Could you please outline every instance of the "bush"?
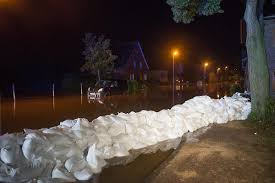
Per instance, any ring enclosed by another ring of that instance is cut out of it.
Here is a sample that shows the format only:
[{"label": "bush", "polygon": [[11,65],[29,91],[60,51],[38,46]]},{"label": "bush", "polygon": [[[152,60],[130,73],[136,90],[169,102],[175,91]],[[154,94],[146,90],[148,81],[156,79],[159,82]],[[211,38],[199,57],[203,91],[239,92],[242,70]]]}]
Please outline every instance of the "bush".
[{"label": "bush", "polygon": [[127,84],[128,82],[128,92],[129,94],[133,94],[137,93],[139,84],[138,83],[136,80],[128,80]]},{"label": "bush", "polygon": [[234,83],[234,84],[230,86],[230,92],[232,95],[237,92],[242,93],[243,90],[240,84],[238,83]]}]

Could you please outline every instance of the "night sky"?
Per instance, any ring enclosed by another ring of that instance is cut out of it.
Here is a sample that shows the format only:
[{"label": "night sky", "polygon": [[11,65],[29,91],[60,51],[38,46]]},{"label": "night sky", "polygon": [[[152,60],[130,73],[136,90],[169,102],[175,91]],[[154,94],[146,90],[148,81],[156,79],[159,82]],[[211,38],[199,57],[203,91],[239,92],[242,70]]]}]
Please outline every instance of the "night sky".
[{"label": "night sky", "polygon": [[155,69],[171,69],[171,56],[170,52],[171,48],[179,48],[181,53],[178,62],[183,62],[187,69],[191,65],[200,64],[204,58],[209,58],[212,63],[240,66],[240,46],[239,35],[240,15],[241,9],[239,1],[229,0],[224,0],[222,6],[225,13],[207,17],[198,18],[195,22],[186,25],[174,23],[171,10],[164,0],[115,0],[111,1],[103,0],[0,0],[0,36],[1,84],[13,81],[38,79],[51,79],[62,78],[64,73],[73,72],[79,72],[79,66],[83,62],[83,58],[81,54],[83,47],[81,40],[85,32],[102,33],[113,40],[128,41],[140,41],[150,68]]}]

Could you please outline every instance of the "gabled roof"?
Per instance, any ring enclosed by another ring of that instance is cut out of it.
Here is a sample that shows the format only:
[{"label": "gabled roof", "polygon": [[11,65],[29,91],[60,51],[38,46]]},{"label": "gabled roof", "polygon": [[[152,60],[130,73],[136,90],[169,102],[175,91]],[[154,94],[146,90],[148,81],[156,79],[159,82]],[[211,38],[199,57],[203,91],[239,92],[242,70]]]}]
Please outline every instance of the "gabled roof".
[{"label": "gabled roof", "polygon": [[116,61],[115,62],[115,68],[122,67],[126,65],[129,61],[129,59],[133,58],[133,56],[134,54],[136,58],[141,59],[143,60],[145,64],[147,69],[149,70],[149,67],[140,44],[139,41],[136,41],[132,42],[128,42],[118,43],[114,44],[114,55],[115,53],[118,57]]}]

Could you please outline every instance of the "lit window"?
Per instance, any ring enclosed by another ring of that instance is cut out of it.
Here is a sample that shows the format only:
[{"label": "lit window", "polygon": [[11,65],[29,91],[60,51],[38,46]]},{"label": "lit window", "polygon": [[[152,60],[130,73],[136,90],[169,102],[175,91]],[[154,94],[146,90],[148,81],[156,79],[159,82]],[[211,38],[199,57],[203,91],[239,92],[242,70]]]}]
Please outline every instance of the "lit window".
[{"label": "lit window", "polygon": [[144,78],[145,82],[147,79],[147,75],[148,74],[144,73]]}]

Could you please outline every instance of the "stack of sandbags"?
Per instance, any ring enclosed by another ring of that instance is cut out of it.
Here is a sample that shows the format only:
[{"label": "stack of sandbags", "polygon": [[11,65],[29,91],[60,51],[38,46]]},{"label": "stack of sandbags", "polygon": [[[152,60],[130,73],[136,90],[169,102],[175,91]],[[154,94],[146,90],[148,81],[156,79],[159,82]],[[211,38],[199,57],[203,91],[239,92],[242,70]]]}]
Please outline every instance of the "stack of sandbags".
[{"label": "stack of sandbags", "polygon": [[[192,132],[213,123],[225,123],[232,120],[242,120],[246,119],[251,109],[251,105],[249,101],[237,94],[231,97],[225,97],[221,99],[212,99],[207,96],[203,96],[195,97],[180,105],[176,105],[170,109],[157,112],[153,111],[145,111],[113,114],[99,117],[91,122],[85,119],[68,120],[61,122],[59,126],[48,129],[32,130],[25,130],[25,134],[20,136],[18,141],[18,136],[12,135],[8,135],[1,137],[6,142],[1,144],[1,157],[0,180],[4,180],[7,182],[22,182],[39,177],[39,181],[47,180],[64,181],[72,182],[78,180],[88,180],[92,178],[93,174],[100,173],[103,167],[107,166],[111,159],[118,158],[128,157],[132,159],[141,153],[155,152],[157,149],[166,150],[171,147],[175,148],[178,143],[173,143],[173,140],[178,139],[188,132]],[[35,173],[31,173],[32,168],[36,170]],[[10,148],[12,143],[14,148]],[[16,160],[20,157],[20,161]]]}]

